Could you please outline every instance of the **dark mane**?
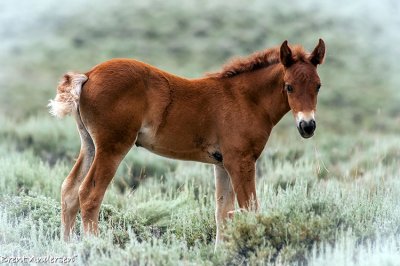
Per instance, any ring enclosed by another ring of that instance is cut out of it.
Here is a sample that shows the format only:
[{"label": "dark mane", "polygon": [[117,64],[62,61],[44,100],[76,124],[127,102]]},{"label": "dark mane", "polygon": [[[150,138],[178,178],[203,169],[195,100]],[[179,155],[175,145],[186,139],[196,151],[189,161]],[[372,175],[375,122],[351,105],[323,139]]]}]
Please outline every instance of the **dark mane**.
[{"label": "dark mane", "polygon": [[[280,54],[279,47],[276,47],[256,52],[246,57],[240,57],[234,58],[224,65],[220,71],[212,73],[208,73],[207,76],[219,78],[227,78],[232,77],[238,75],[242,73],[249,72],[259,69],[268,67],[276,64],[280,62]],[[293,54],[294,60],[306,61],[308,56],[308,55],[302,46],[296,45],[291,47]]]}]

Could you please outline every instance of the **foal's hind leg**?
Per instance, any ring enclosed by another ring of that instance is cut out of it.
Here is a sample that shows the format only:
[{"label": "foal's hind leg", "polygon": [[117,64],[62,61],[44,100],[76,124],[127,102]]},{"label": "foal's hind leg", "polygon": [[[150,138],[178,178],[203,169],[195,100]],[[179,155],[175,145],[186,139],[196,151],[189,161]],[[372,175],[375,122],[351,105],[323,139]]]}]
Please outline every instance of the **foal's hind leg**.
[{"label": "foal's hind leg", "polygon": [[228,215],[229,212],[234,210],[235,194],[232,187],[230,178],[226,170],[219,166],[215,165],[214,168],[215,179],[216,189],[215,197],[216,203],[216,211],[215,215],[217,228],[216,239],[216,247],[223,238],[222,227]]},{"label": "foal's hind leg", "polygon": [[68,240],[75,226],[76,216],[79,209],[79,197],[78,193],[80,184],[88,172],[93,160],[95,148],[92,140],[90,136],[81,122],[79,117],[75,117],[77,118],[78,129],[81,137],[81,150],[78,158],[73,168],[70,173],[65,179],[62,185],[61,192],[62,220],[63,232],[64,236],[64,240]]},{"label": "foal's hind leg", "polygon": [[87,234],[98,234],[98,223],[99,211],[105,192],[115,173],[121,161],[132,146],[136,137],[136,133],[134,139],[130,141],[121,142],[121,140],[117,141],[114,139],[104,139],[99,141],[95,138],[96,147],[96,151],[93,163],[87,175],[79,188],[79,198],[82,218],[84,233]]}]

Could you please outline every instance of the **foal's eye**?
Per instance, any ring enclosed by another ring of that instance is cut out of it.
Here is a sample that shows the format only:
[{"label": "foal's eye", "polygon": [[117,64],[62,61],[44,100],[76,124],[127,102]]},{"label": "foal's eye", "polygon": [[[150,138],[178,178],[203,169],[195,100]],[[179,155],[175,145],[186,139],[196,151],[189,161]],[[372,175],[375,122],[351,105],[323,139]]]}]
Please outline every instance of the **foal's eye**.
[{"label": "foal's eye", "polygon": [[287,85],[286,83],[285,88],[288,93],[292,93],[294,90],[292,86],[288,84]]},{"label": "foal's eye", "polygon": [[317,85],[316,90],[316,92],[319,92],[321,87],[321,85]]}]

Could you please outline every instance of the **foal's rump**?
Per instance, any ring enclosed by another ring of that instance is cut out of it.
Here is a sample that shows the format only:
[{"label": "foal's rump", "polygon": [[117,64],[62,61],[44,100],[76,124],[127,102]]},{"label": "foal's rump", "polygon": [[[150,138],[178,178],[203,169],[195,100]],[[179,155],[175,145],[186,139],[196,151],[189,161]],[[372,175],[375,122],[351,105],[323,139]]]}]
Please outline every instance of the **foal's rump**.
[{"label": "foal's rump", "polygon": [[[107,91],[114,91],[116,96],[122,93],[117,93],[116,90],[130,87],[136,83],[138,75],[141,69],[134,65],[138,64],[138,61],[133,60],[114,59],[95,66],[91,71],[84,74],[69,72],[64,75],[57,88],[57,94],[54,100],[50,100],[48,106],[52,115],[61,118],[65,116],[77,111],[80,101],[83,85],[86,83],[85,90],[90,90],[92,94],[100,93],[101,94]],[[95,102],[97,97],[92,97]]]},{"label": "foal's rump", "polygon": [[57,89],[56,97],[49,102],[50,113],[55,116],[61,118],[69,114],[73,115],[79,127],[82,126],[93,140],[97,148],[104,149],[109,149],[111,145],[120,145],[117,143],[127,143],[133,145],[147,109],[147,86],[150,69],[148,65],[135,60],[125,59],[113,59],[96,66],[84,74],[74,73],[71,72],[64,75]]}]

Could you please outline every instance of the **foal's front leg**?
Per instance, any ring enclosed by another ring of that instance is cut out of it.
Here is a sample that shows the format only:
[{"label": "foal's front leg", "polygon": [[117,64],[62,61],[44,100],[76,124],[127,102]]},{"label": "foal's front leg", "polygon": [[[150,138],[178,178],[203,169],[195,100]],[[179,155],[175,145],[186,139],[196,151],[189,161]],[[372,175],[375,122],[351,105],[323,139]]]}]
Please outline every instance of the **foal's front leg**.
[{"label": "foal's front leg", "polygon": [[216,246],[221,242],[223,238],[222,227],[225,221],[228,217],[229,212],[234,211],[234,206],[235,194],[232,187],[230,178],[227,172],[223,167],[215,165],[214,168],[215,180],[216,190],[215,195],[216,205],[216,209],[215,216],[217,229],[216,236],[216,243],[215,241]]},{"label": "foal's front leg", "polygon": [[231,156],[233,157],[224,158],[224,166],[231,178],[232,185],[237,198],[238,204],[241,209],[252,210],[258,210],[258,203],[256,195],[255,165],[255,161],[252,156],[237,157]]}]

